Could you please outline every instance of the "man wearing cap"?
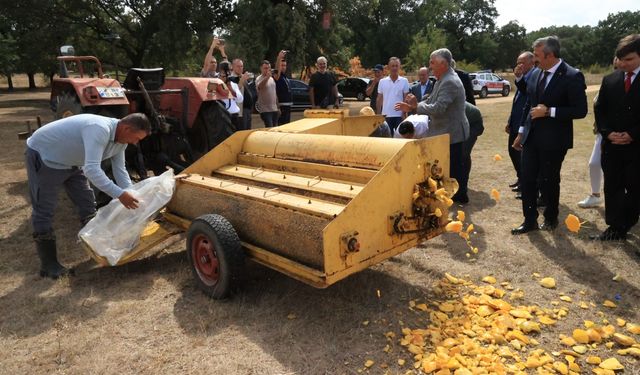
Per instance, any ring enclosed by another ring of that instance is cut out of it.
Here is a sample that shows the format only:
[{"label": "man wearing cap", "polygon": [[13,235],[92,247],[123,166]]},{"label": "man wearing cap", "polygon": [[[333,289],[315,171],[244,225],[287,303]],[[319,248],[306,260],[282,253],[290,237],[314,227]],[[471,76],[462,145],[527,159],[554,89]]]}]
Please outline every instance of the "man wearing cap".
[{"label": "man wearing cap", "polygon": [[389,75],[381,80],[378,86],[377,108],[377,112],[385,116],[385,120],[393,132],[403,119],[403,111],[395,108],[395,104],[404,100],[406,94],[409,93],[409,87],[408,80],[404,77],[399,76],[401,64],[400,59],[396,57],[391,57],[388,63]]},{"label": "man wearing cap", "polygon": [[378,85],[379,81],[383,78],[383,72],[384,68],[382,64],[376,64],[373,69],[374,73],[374,77],[369,83],[366,89],[366,94],[370,99],[370,106],[375,112],[376,108],[377,95],[378,89]]}]

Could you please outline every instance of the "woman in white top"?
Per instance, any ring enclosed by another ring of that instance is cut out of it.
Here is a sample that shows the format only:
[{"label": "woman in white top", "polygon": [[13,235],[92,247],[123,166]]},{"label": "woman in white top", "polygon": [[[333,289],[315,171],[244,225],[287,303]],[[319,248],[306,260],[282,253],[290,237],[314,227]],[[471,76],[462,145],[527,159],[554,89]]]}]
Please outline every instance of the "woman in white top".
[{"label": "woman in white top", "polygon": [[230,65],[228,61],[220,63],[219,74],[219,78],[228,86],[230,94],[228,99],[221,100],[222,102],[229,113],[230,113],[232,122],[237,130],[239,126],[239,114],[241,110],[238,104],[242,104],[243,100],[244,100],[242,92],[237,84],[229,79],[231,72]]}]

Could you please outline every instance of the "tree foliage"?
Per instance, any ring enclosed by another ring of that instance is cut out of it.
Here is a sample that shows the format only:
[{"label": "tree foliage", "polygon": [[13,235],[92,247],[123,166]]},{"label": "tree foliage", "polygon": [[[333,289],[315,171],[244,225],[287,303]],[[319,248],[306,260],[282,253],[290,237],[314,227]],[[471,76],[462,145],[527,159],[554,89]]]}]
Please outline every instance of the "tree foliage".
[{"label": "tree foliage", "polygon": [[391,56],[400,57],[409,72],[427,63],[430,52],[437,48],[448,47],[460,64],[492,69],[510,69],[520,51],[529,49],[533,40],[541,36],[556,35],[561,39],[563,59],[578,67],[609,65],[618,40],[625,35],[640,32],[640,11],[627,11],[609,15],[595,26],[555,26],[529,32],[515,20],[497,28],[494,22],[498,15],[494,0],[240,0],[47,0],[0,0],[0,74],[9,77],[15,73],[27,73],[34,86],[33,76],[38,72],[52,76],[57,69],[55,58],[61,45],[73,44],[77,54],[98,56],[110,70],[117,64],[121,68],[162,66],[171,74],[195,74],[200,68],[203,53],[208,49],[213,33],[227,38],[226,50],[229,56],[244,58],[246,70],[257,71],[260,61],[267,59],[273,61],[281,49],[289,50],[288,60],[293,72],[307,73],[321,54],[328,58],[330,66],[349,71],[353,56],[358,56],[361,67],[365,69],[380,63],[385,64]]}]

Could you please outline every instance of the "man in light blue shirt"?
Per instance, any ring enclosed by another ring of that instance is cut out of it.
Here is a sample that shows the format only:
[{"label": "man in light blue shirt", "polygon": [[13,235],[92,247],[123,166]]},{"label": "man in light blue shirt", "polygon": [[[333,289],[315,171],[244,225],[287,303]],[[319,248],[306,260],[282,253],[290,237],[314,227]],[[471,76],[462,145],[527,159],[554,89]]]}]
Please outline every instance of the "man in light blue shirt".
[{"label": "man in light blue shirt", "polygon": [[[148,118],[142,113],[133,113],[120,120],[91,114],[82,114],[61,119],[47,124],[34,132],[32,136],[27,140],[26,163],[32,208],[32,217],[33,235],[41,262],[40,276],[44,277],[57,278],[70,272],[58,262],[54,231],[52,227],[53,217],[56,209],[58,192],[62,186],[76,207],[82,223],[86,224],[96,213],[94,192],[89,185],[89,181],[97,188],[113,198],[117,198],[126,208],[133,209],[138,208],[138,200],[132,195],[124,190],[132,184],[125,166],[125,150],[128,144],[136,144],[150,133],[151,127]],[[116,183],[112,182],[101,168],[101,161],[110,159],[113,173]]]}]

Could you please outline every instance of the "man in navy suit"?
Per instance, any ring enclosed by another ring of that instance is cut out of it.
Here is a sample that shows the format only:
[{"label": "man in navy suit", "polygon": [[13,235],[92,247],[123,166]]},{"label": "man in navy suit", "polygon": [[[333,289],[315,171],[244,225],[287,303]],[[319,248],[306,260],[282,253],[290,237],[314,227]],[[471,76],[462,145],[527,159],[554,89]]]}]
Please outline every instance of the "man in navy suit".
[{"label": "man in navy suit", "polygon": [[[573,120],[586,117],[587,111],[586,86],[583,74],[578,70],[570,66],[560,58],[560,44],[557,36],[538,38],[533,45],[533,52],[539,68],[533,72],[527,87],[528,97],[524,113],[528,113],[522,131],[516,138],[514,146],[522,146],[521,181],[524,221],[519,227],[512,229],[512,234],[517,235],[539,229],[552,230],[558,226],[558,211],[560,188],[560,171],[566,153],[573,145]],[[540,189],[545,198],[544,223],[538,228],[537,195],[538,191],[537,180],[540,175]]]},{"label": "man in navy suit", "polygon": [[616,50],[618,60],[617,71],[603,78],[598,98],[594,107],[597,127],[602,137],[602,152],[601,163],[604,174],[605,218],[608,228],[602,233],[591,238],[605,241],[624,240],[629,229],[638,222],[640,206],[640,79],[636,79],[640,71],[640,34],[632,34],[621,39]]},{"label": "man in navy suit", "polygon": [[508,152],[517,176],[517,181],[509,186],[516,191],[520,191],[519,183],[520,179],[521,151],[512,146],[518,134],[523,121],[526,117],[524,114],[524,109],[527,99],[527,83],[532,74],[535,64],[535,59],[532,52],[527,51],[520,54],[517,59],[516,66],[514,70],[516,90],[512,104],[511,112],[504,131],[509,134],[508,141]]},{"label": "man in navy suit", "polygon": [[425,99],[424,96],[432,92],[433,87],[433,83],[429,78],[429,69],[425,67],[421,67],[418,71],[418,82],[410,87],[410,92],[416,97],[419,102]]}]

